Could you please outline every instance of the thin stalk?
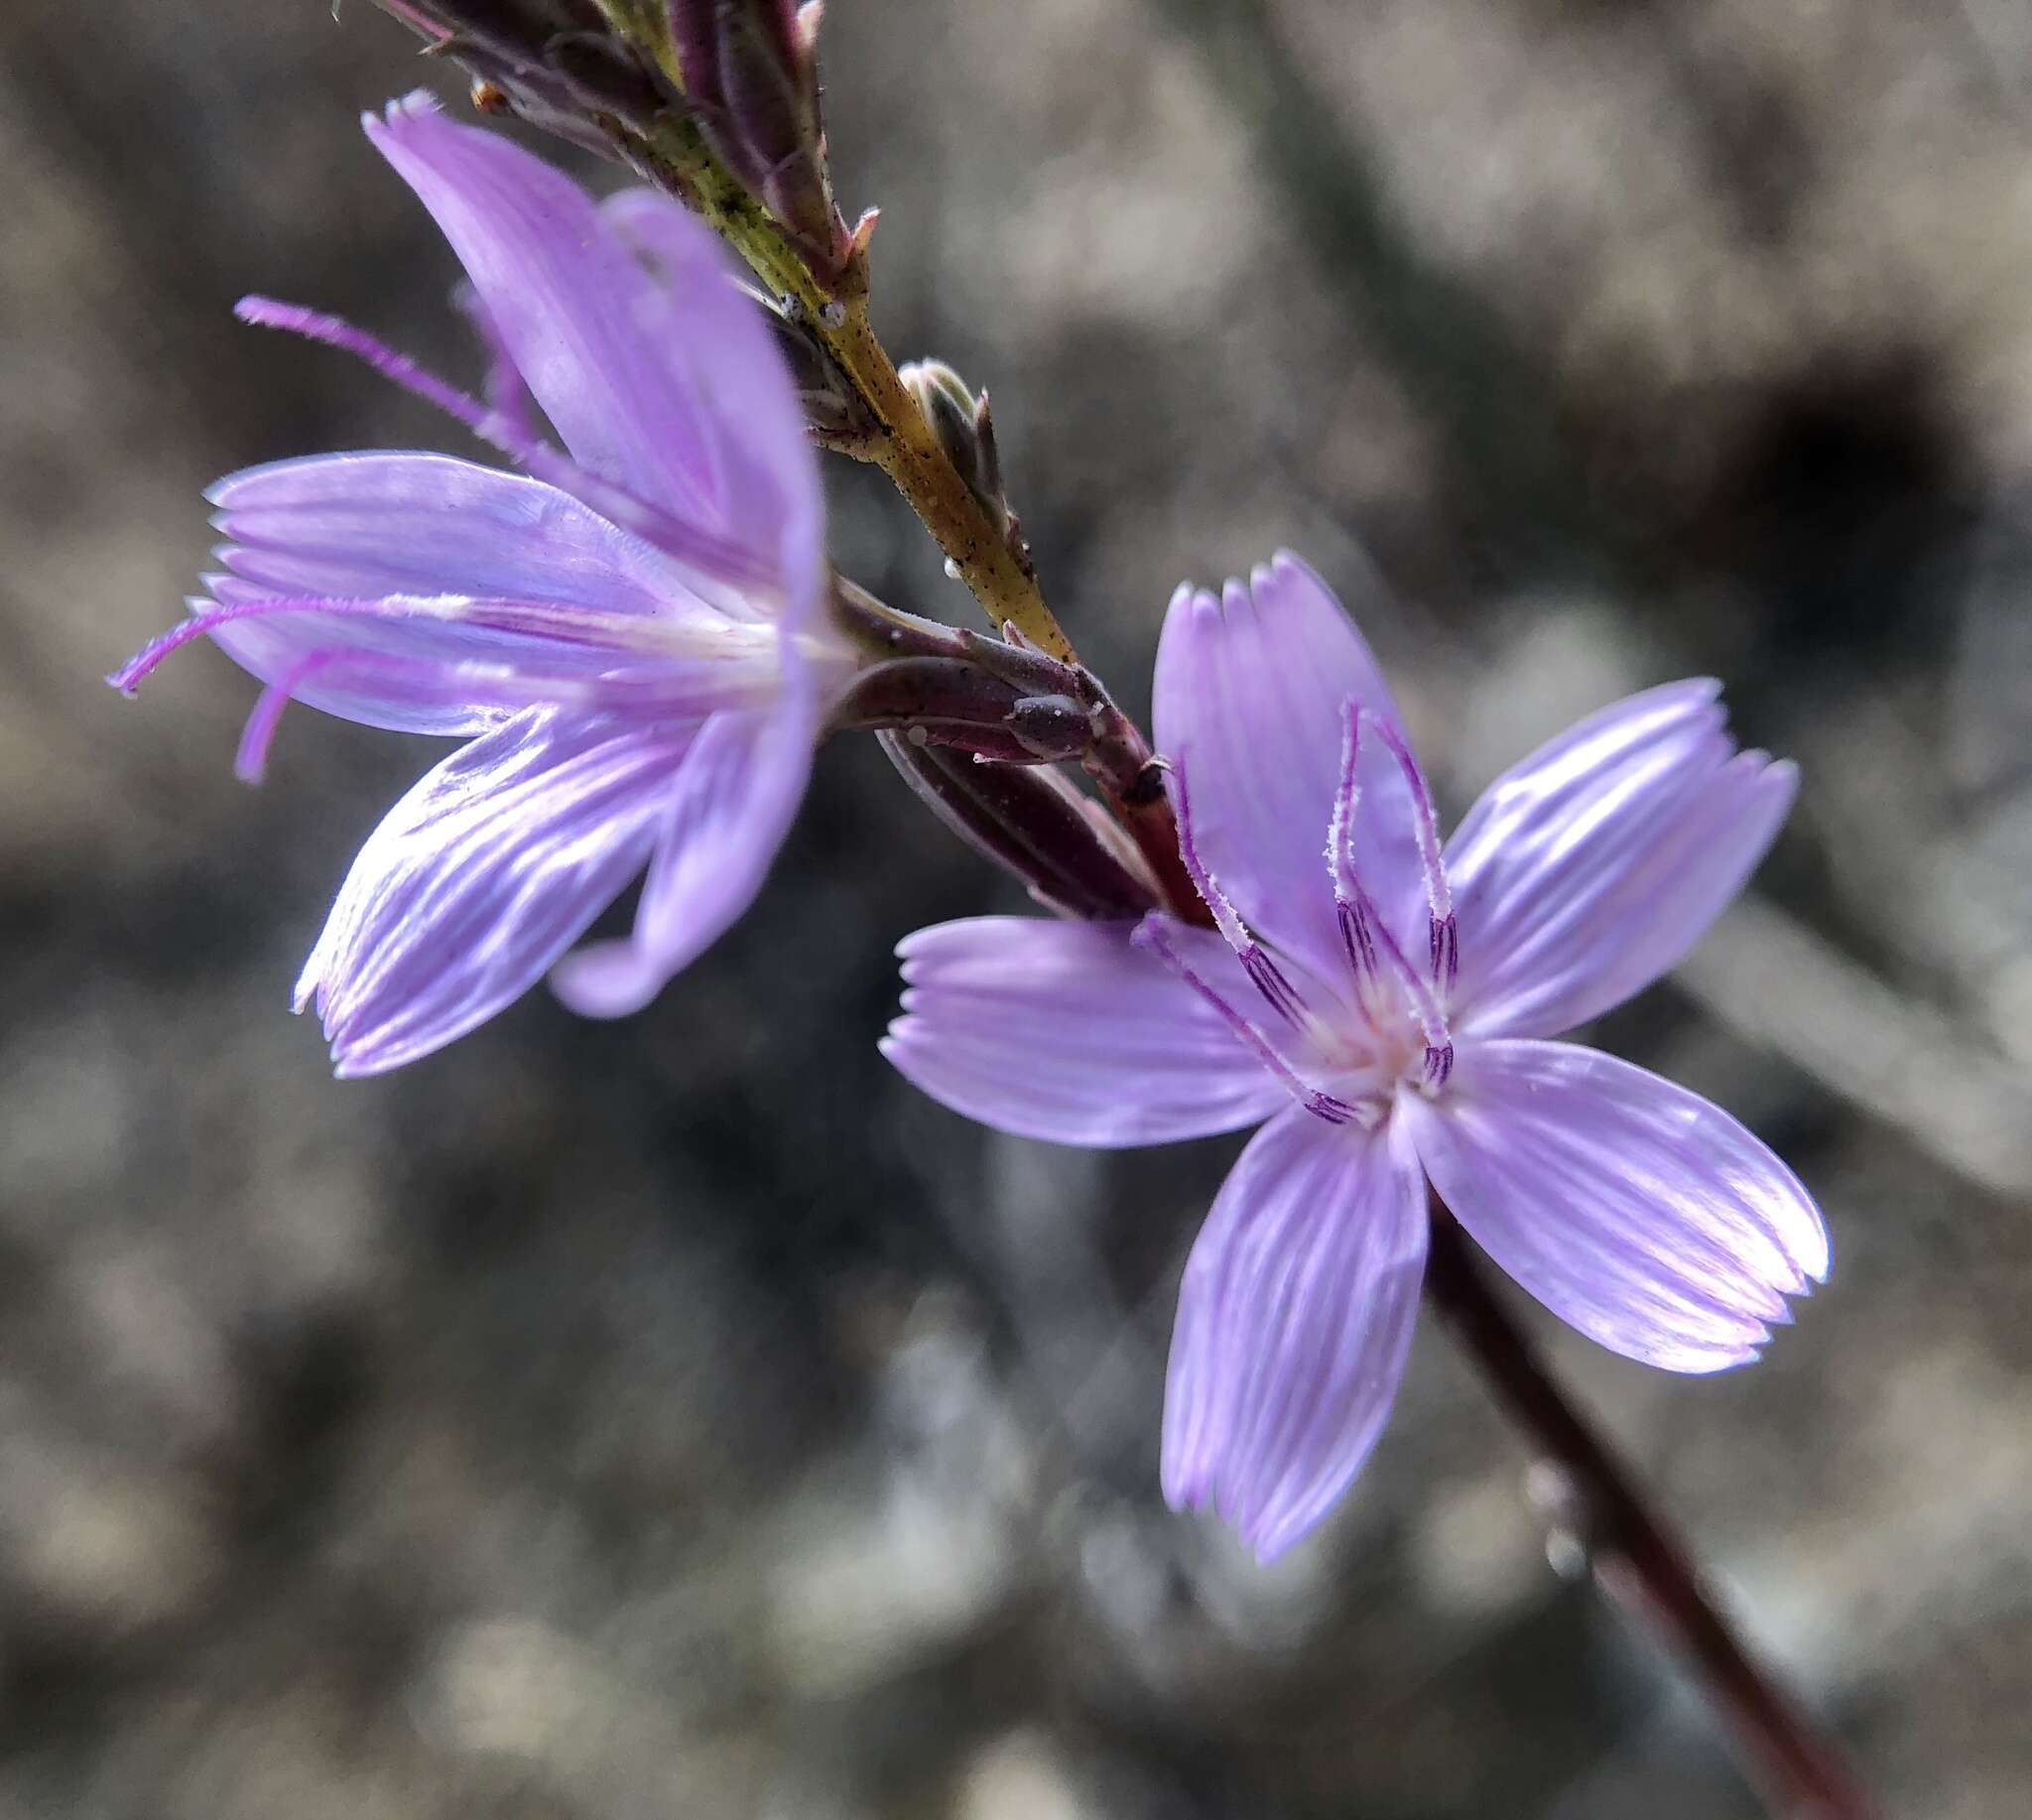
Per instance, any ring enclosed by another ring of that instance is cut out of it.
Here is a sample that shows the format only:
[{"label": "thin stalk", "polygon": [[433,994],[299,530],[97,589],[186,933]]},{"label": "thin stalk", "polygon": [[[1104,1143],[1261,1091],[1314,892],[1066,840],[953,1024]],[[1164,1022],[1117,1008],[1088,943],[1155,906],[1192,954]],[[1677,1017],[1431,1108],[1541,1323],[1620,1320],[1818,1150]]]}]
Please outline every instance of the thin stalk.
[{"label": "thin stalk", "polygon": [[740,254],[773,296],[788,301],[809,332],[830,356],[874,426],[863,445],[846,451],[880,467],[920,519],[997,629],[1011,622],[1037,646],[1063,661],[1075,661],[1075,650],[1052,612],[1026,560],[983,508],[937,438],[870,324],[865,296],[844,285],[838,294],[822,283],[764,206],[711,156],[696,126],[679,116],[659,120],[652,141],[616,130],[618,148],[701,216]]},{"label": "thin stalk", "polygon": [[[939,441],[869,322],[862,271],[835,294],[821,283],[766,209],[713,158],[693,123],[670,115],[659,122],[653,142],[617,132],[617,146],[658,183],[694,209],[739,253],[773,295],[788,300],[854,391],[873,427],[864,447],[848,450],[880,467],[931,533],[997,630],[1010,623],[1036,646],[1062,662],[1078,663],[1077,652],[1047,604],[1027,558],[986,512]],[[1146,762],[1134,775],[1095,775],[1107,805],[1151,865],[1175,914],[1194,922],[1209,921],[1180,862],[1175,820],[1157,767]]]},{"label": "thin stalk", "polygon": [[1774,1813],[1790,1820],[1874,1820],[1877,1813],[1838,1751],[1740,1640],[1679,1538],[1651,1506],[1630,1470],[1552,1378],[1538,1351],[1498,1299],[1468,1240],[1447,1209],[1435,1204],[1426,1280],[1426,1295],[1476,1365],[1493,1398],[1562,1476],[1597,1587],[1633,1623],[1675,1650],[1723,1724],[1742,1764]]}]

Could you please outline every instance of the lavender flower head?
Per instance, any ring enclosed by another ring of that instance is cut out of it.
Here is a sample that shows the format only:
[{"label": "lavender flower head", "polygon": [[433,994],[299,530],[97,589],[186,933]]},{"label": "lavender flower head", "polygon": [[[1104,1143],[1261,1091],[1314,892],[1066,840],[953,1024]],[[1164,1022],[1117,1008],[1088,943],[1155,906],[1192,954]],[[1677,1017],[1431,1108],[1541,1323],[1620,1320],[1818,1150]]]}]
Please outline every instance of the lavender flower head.
[{"label": "lavender flower head", "polygon": [[[471,313],[494,351],[488,404],[457,393],[346,324],[255,298],[239,315],[352,350],[512,457],[521,474],[419,451],[346,453],[280,461],[229,475],[208,492],[226,540],[206,600],[109,680],[129,692],[173,650],[205,634],[266,685],[242,741],[240,772],[258,777],[281,710],[291,699],[374,726],[466,739],[399,802],[358,853],[297,987],[298,1007],[316,1001],[340,1075],[371,1075],[428,1054],[493,1015],[549,971],[567,1003],[593,1016],[637,1010],[751,901],[803,796],[818,727],[853,662],[821,610],[826,580],[821,483],[790,374],[756,307],[738,291],[711,235],[674,202],[642,190],[597,204],[560,173],[493,134],[449,123],[420,94],[365,119],[367,136],[432,213],[471,278]],[[632,937],[568,954],[591,921],[647,867]],[[542,438],[531,405],[545,413],[564,450]]]},{"label": "lavender flower head", "polygon": [[1162,1475],[1174,1507],[1210,1505],[1267,1559],[1314,1529],[1358,1474],[1384,1423],[1407,1358],[1428,1242],[1428,1181],[1487,1254],[1552,1311],[1614,1352],[1670,1369],[1702,1373],[1748,1361],[1830,1262],[1817,1207],[1784,1163],[1722,1109],[1661,1078],[1559,1036],[1627,998],[1677,963],[1737,891],[1776,834],[1796,793],[1794,768],[1733,747],[1712,681],[1658,687],[1587,718],[1496,780],[1443,847],[1428,788],[1370,651],[1323,581],[1284,555],[1217,597],[1182,586],[1169,607],[1154,682],[1157,744],[1170,758],[1185,859],[1215,930],[1153,914],[1134,924],[984,918],[924,929],[901,945],[907,990],[883,1050],[916,1085],[953,1109],[1017,1134],[1097,1147],[1168,1141],[1264,1122],[1221,1188],[1185,1270],[1166,1388]]}]

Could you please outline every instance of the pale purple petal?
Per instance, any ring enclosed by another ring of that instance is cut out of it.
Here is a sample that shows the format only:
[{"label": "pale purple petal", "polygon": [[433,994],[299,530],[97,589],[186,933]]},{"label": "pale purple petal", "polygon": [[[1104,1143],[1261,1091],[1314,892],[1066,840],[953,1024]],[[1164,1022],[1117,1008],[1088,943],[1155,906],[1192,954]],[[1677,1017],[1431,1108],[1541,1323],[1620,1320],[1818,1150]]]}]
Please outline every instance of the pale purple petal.
[{"label": "pale purple petal", "polygon": [[715,506],[727,535],[747,548],[771,549],[790,499],[815,512],[819,501],[818,474],[804,412],[785,361],[758,304],[733,281],[722,246],[684,205],[655,190],[640,188],[619,192],[601,203],[601,212],[619,238],[641,258],[664,295],[673,331],[663,352],[676,382],[690,397],[690,421],[698,426],[718,483]]},{"label": "pale purple petal", "polygon": [[655,831],[656,848],[630,940],[598,944],[567,957],[554,975],[554,987],[568,1005],[585,1015],[620,1016],[641,1009],[670,979],[723,933],[756,896],[799,809],[810,776],[814,747],[810,694],[800,689],[772,711],[714,715],[701,725],[669,789]]},{"label": "pale purple petal", "polygon": [[[242,608],[278,595],[385,599],[388,611],[260,613],[219,622],[210,636],[245,669],[320,711],[390,729],[454,735],[484,731],[513,711],[548,698],[540,682],[585,685],[646,655],[617,652],[600,633],[603,620],[711,623],[718,617],[689,593],[676,568],[660,552],[552,486],[447,456],[421,453],[361,453],[289,459],[231,474],[210,489],[230,574],[209,583],[219,605]],[[478,596],[494,598],[493,628],[457,604]],[[497,629],[520,608],[524,630]],[[397,595],[417,603],[403,612]]]},{"label": "pale purple petal", "polygon": [[[993,916],[945,924],[912,934],[899,948],[906,984],[903,1011],[882,1045],[883,1053],[914,1084],[945,1105],[1002,1130],[1068,1144],[1113,1147],[1177,1140],[1242,1127],[1288,1104],[1283,1090],[1214,1012],[1153,955],[1130,944],[1134,923],[1081,923]],[[1233,972],[1228,951],[1211,933],[1178,926],[1172,939],[1204,969]]]},{"label": "pale purple petal", "polygon": [[737,644],[723,630],[698,648],[664,652],[657,637],[643,639],[639,618],[522,601],[444,596],[394,596],[337,600],[272,595],[231,576],[211,576],[212,603],[192,600],[193,616],[154,641],[110,680],[129,692],[170,653],[197,636],[211,636],[270,689],[256,719],[279,713],[279,696],[366,724],[421,733],[465,734],[486,730],[517,711],[542,705],[697,720],[711,713],[765,705],[782,692],[783,654],[772,628],[756,627]]},{"label": "pale purple petal", "polygon": [[1461,1044],[1448,1094],[1436,1104],[1406,1095],[1403,1110],[1433,1185],[1468,1233],[1522,1287],[1582,1332],[1616,1353],[1665,1368],[1699,1373],[1755,1358],[1772,1324],[1790,1319],[1785,1300],[1824,1278],[1830,1261],[1826,1230],[1814,1202],[1790,1170],[1757,1138],[1714,1104],[1639,1068],[1579,1045],[1525,1040]]},{"label": "pale purple petal", "polygon": [[685,754],[690,730],[533,710],[461,748],[422,779],[382,822],[359,852],[298,985],[298,1004],[316,1000],[340,1076],[371,1075],[414,1061],[471,1029],[521,995],[560,958],[649,859],[673,771]]},{"label": "pale purple petal", "polygon": [[1786,817],[1797,789],[1796,769],[1758,752],[1735,753],[1713,682],[1697,681],[1651,690],[1592,715],[1510,770],[1484,794],[1450,843],[1445,856],[1458,918],[1460,973],[1456,995],[1456,1027],[1477,1036],[1552,1036],[1599,1014],[1641,989],[1681,960],[1753,871]]},{"label": "pale purple petal", "polygon": [[[1346,969],[1325,852],[1339,774],[1343,704],[1350,700],[1401,731],[1401,720],[1366,643],[1327,585],[1293,556],[1282,554],[1253,573],[1249,586],[1230,582],[1221,597],[1181,587],[1171,603],[1160,644],[1154,688],[1154,729],[1158,749],[1187,775],[1195,840],[1207,869],[1254,931],[1334,979]],[[1356,837],[1364,884],[1412,952],[1424,953],[1423,885],[1407,782],[1379,738],[1361,750]]]},{"label": "pale purple petal", "polygon": [[216,526],[228,542],[222,554],[231,573],[274,593],[372,595],[395,593],[494,595],[665,617],[699,608],[688,593],[682,570],[653,546],[541,480],[433,453],[375,451],[315,455],[271,462],[229,474],[207,488]]},{"label": "pale purple petal", "polygon": [[[492,132],[451,124],[424,97],[414,97],[365,122],[370,138],[431,211],[466,270],[496,333],[536,398],[581,465],[684,521],[767,534],[758,547],[785,561],[784,584],[796,608],[817,584],[820,480],[789,374],[754,308],[740,299],[709,230],[690,220],[670,232],[685,261],[684,316],[588,196],[565,176]],[[702,389],[699,375],[723,366],[740,372]],[[724,290],[712,291],[702,274],[717,269]],[[738,416],[721,415],[737,393]]]},{"label": "pale purple petal", "polygon": [[1372,1131],[1332,1126],[1295,1107],[1273,1120],[1252,1140],[1230,1173],[1194,1246],[1184,1277],[1168,1374],[1162,1472],[1165,1495],[1175,1508],[1211,1505],[1264,1560],[1279,1554],[1316,1527],[1358,1475],[1387,1419],[1408,1357],[1427,1248],[1426,1181],[1407,1137],[1394,1118]]}]

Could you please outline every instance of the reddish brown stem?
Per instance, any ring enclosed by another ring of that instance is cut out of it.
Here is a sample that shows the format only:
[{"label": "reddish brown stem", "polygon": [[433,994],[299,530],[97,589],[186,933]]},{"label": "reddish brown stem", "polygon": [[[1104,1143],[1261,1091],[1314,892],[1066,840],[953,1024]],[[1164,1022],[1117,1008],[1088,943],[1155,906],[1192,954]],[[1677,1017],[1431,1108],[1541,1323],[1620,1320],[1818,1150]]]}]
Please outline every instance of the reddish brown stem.
[{"label": "reddish brown stem", "polygon": [[1499,1300],[1468,1240],[1444,1207],[1435,1206],[1426,1287],[1429,1298],[1476,1364],[1493,1397],[1558,1471],[1572,1503],[1572,1524],[1587,1547],[1595,1582],[1613,1604],[1676,1650],[1714,1708],[1746,1769],[1775,1813],[1789,1820],[1874,1820],[1877,1813],[1838,1752],[1747,1650],[1705,1586],[1683,1543],[1651,1508],[1628,1468],[1552,1379],[1539,1353]]}]

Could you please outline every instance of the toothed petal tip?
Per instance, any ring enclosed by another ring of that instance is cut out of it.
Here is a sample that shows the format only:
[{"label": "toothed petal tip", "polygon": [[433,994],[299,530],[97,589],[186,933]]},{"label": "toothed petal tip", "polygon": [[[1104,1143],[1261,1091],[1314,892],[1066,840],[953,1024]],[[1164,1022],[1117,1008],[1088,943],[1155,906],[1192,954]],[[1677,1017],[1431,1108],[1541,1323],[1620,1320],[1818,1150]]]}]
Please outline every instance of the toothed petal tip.
[{"label": "toothed petal tip", "polygon": [[419,87],[386,102],[380,111],[366,110],[360,115],[361,126],[368,138],[378,143],[383,136],[443,114],[443,110],[436,96],[428,89]]}]

